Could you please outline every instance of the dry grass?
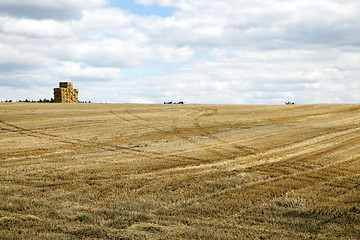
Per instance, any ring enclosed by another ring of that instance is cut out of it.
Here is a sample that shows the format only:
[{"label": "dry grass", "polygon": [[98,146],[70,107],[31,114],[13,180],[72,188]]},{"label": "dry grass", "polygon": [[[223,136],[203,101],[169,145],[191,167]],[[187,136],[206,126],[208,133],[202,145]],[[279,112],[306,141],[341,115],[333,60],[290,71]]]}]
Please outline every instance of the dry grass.
[{"label": "dry grass", "polygon": [[0,103],[0,239],[360,239],[360,105],[296,105],[292,106],[230,105],[146,105],[124,104],[50,104]]}]

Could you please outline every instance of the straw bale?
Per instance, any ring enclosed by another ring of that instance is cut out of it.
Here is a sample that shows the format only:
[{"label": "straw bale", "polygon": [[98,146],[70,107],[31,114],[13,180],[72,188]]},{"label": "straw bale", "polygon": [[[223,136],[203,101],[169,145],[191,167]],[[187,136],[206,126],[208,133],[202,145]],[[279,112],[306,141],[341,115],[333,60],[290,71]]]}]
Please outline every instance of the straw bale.
[{"label": "straw bale", "polygon": [[73,88],[73,84],[70,82],[60,82],[59,85],[60,88],[65,88],[72,89]]},{"label": "straw bale", "polygon": [[59,88],[54,88],[54,102],[61,103],[77,103],[78,101],[78,94],[79,90],[77,89],[73,89],[73,84],[70,82],[60,82],[59,84]]}]

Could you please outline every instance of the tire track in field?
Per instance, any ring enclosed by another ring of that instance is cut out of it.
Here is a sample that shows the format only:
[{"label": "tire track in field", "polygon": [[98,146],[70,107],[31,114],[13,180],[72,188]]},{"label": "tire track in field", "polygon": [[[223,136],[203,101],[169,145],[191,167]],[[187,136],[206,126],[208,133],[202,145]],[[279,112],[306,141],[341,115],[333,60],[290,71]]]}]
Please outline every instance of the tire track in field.
[{"label": "tire track in field", "polygon": [[[193,109],[199,111],[198,116],[194,118],[193,122],[196,127],[196,128],[201,130],[201,132],[205,133],[206,137],[218,143],[218,146],[229,146],[236,150],[235,151],[235,152],[222,148],[221,149],[221,150],[226,152],[230,155],[234,157],[239,153],[239,149],[241,152],[245,152],[246,155],[251,154],[253,154],[256,150],[257,149],[246,147],[248,146],[242,145],[240,146],[235,144],[234,142],[229,142],[216,136],[212,133],[204,128],[200,123],[200,119],[204,117],[205,116],[211,116],[218,115],[218,108],[202,108],[204,109],[199,108],[195,108]],[[211,111],[211,113],[206,113],[206,111]]]},{"label": "tire track in field", "polygon": [[88,140],[83,140],[74,138],[68,139],[67,139],[63,136],[61,136],[53,134],[45,133],[39,130],[33,130],[26,128],[10,123],[6,121],[0,120],[0,124],[1,123],[11,128],[14,128],[16,133],[23,134],[30,137],[33,137],[41,139],[45,139],[67,144],[72,146],[81,147],[86,147],[91,148],[97,146],[97,145]]},{"label": "tire track in field", "polygon": [[[76,138],[67,139],[63,136],[56,135],[54,134],[44,133],[43,131],[39,130],[33,130],[16,125],[0,119],[0,123],[8,127],[16,130],[6,129],[9,131],[16,132],[20,134],[23,134],[27,136],[32,137],[43,139],[46,139],[58,142],[67,144],[72,145],[87,147],[95,147],[97,143],[92,143],[92,141],[103,135],[98,135],[94,137],[87,140],[76,139]],[[98,125],[93,123],[92,123],[90,124],[86,124],[89,125]],[[78,128],[77,124],[74,128]],[[119,118],[121,116],[115,115]],[[127,119],[122,119],[125,120]]]},{"label": "tire track in field", "polygon": [[[243,170],[261,166],[266,170],[270,164],[281,162],[291,161],[295,158],[299,158],[292,164],[300,163],[304,160],[309,162],[313,160],[314,155],[327,153],[327,156],[342,156],[342,152],[347,151],[354,151],[357,153],[345,159],[336,160],[331,162],[325,160],[317,162],[317,166],[306,168],[300,170],[295,168],[289,172],[272,178],[269,174],[264,176],[259,179],[249,179],[249,181],[233,187],[206,194],[199,198],[194,198],[188,201],[182,203],[175,207],[185,207],[190,204],[203,201],[229,193],[243,189],[250,189],[251,187],[278,181],[285,179],[290,179],[306,185],[304,180],[300,178],[296,179],[295,176],[301,176],[329,168],[338,164],[347,163],[353,161],[359,161],[360,156],[358,143],[360,142],[359,128],[342,131],[341,133],[324,134],[318,137],[316,146],[321,145],[314,150],[314,143],[310,140],[306,140],[300,143],[294,144],[285,148],[274,149],[254,156],[240,157],[252,159],[241,164],[237,164],[233,160],[231,164],[213,163],[196,166],[188,166],[184,168],[176,168],[162,171],[161,177],[167,174],[173,175],[185,172],[189,176],[193,175],[195,176],[199,175],[214,174],[214,165],[223,171],[229,172],[235,170]],[[338,137],[343,138],[338,141],[333,142]],[[303,151],[298,151],[299,147],[304,148]],[[261,159],[267,157],[270,159],[265,160]],[[189,171],[190,169],[199,171]],[[174,204],[169,204],[170,208]],[[277,154],[281,154],[277,158]],[[276,172],[276,168],[272,170]],[[281,172],[280,169],[276,173]]]},{"label": "tire track in field", "polygon": [[[333,141],[339,136],[347,137],[347,135],[355,133],[360,131],[360,128],[355,128],[333,133],[329,133],[325,134],[293,144],[283,147],[272,149],[247,156],[242,156],[235,159],[218,162],[213,163],[203,164],[199,166],[190,166],[186,167],[186,170],[197,169],[197,170],[218,167],[224,168],[225,166],[229,171],[236,170],[239,165],[242,168],[255,166],[257,165],[273,163],[280,161],[289,155],[289,151],[293,153],[289,156],[300,156],[308,151],[312,151],[315,144],[320,144],[327,141],[330,142],[326,145],[329,147],[333,146]],[[185,170],[181,168],[176,169],[171,170]]]},{"label": "tire track in field", "polygon": [[[71,138],[72,139],[66,139],[62,136],[57,136],[59,135],[45,133],[38,130],[33,130],[16,125],[0,119],[0,123],[4,124],[4,125],[14,129],[16,129],[12,132],[16,133],[30,137],[52,141],[59,143],[63,143],[67,145],[65,146],[70,146],[75,149],[76,148],[84,147],[85,145],[83,141],[83,140]],[[26,156],[21,156],[24,152],[25,153],[29,152],[28,150],[22,151],[16,151],[16,154],[20,156],[14,157],[8,158],[7,159],[12,161],[16,159],[16,160],[20,160],[27,159],[30,157],[40,157],[44,156],[57,155],[59,151],[51,152],[47,152],[52,150],[50,149],[44,153],[33,156],[34,155],[30,156],[27,154],[24,155]],[[13,154],[13,152],[8,152],[4,154],[6,155]],[[90,147],[91,147],[89,143],[85,144]],[[33,152],[33,150],[30,151],[30,152]]]},{"label": "tire track in field", "polygon": [[[183,132],[185,131],[177,126],[177,124],[178,118],[174,118],[171,122],[171,126],[173,134],[175,135],[179,138],[191,144],[192,145],[196,146],[197,151],[201,151],[199,150],[205,151],[215,157],[223,159],[228,157],[229,156],[224,153],[223,153],[217,149],[213,146],[206,145],[204,144],[200,144],[199,141],[189,138],[188,134]],[[180,151],[180,153],[184,153],[187,151]],[[197,134],[195,137],[199,137]]]},{"label": "tire track in field", "polygon": [[[340,146],[343,144],[352,140],[357,143],[354,139],[360,138],[358,134],[353,137],[349,137],[348,135],[360,132],[360,128],[343,131],[339,133],[339,132],[321,135],[315,138],[304,140],[304,141],[287,146],[274,149],[247,156],[243,156],[236,159],[213,163],[204,164],[197,166],[191,166],[175,168],[163,171],[165,172],[174,173],[177,171],[197,170],[196,174],[209,171],[208,169],[220,168],[225,171],[231,171],[276,163],[283,161],[289,161],[289,159],[301,158],[301,157],[314,152],[331,152],[331,149],[336,149],[335,145]],[[334,142],[338,136],[342,137],[345,139],[340,142]],[[315,144],[323,146],[314,151]],[[354,147],[357,147],[356,143]]]},{"label": "tire track in field", "polygon": [[63,137],[57,135],[45,133],[34,130],[28,129],[8,122],[3,120],[0,120],[0,123],[11,128],[15,128],[14,132],[26,135],[30,137],[40,138],[44,138],[50,140],[55,140],[62,143],[71,144],[77,144],[82,140],[75,139],[71,139],[77,141],[75,142],[68,140],[63,140]]},{"label": "tire track in field", "polygon": [[[185,160],[198,162],[203,160],[195,157],[189,157],[179,156],[175,154],[169,154],[150,151],[146,151],[132,147],[128,147],[120,146],[113,144],[106,143],[102,143],[101,149],[115,152],[120,151],[124,151],[130,154],[134,154],[138,156],[146,157],[147,158],[151,157],[155,158],[159,158],[163,160],[170,161],[179,162],[180,159],[184,165],[185,164],[188,163],[183,161]],[[137,127],[136,130],[140,130],[144,129],[151,128],[159,132],[165,133],[169,133],[158,127],[152,126],[148,124],[136,123],[135,126]],[[123,111],[129,115],[133,117],[137,120],[144,122],[151,123],[151,122],[132,113],[128,110]],[[117,115],[113,108],[110,113],[124,121],[133,123],[133,119],[129,119],[122,116],[118,114]],[[162,121],[160,122],[161,124],[168,121]],[[127,137],[122,139],[127,140]],[[132,131],[127,131],[130,132]]]},{"label": "tire track in field", "polygon": [[[146,123],[148,124],[142,124],[140,125],[145,125],[149,128],[151,128],[156,131],[161,133],[172,134],[176,136],[181,139],[186,141],[193,145],[194,145],[209,153],[213,156],[217,156],[222,158],[227,156],[226,155],[216,150],[210,148],[206,148],[209,146],[201,144],[196,141],[189,138],[183,134],[182,135],[182,130],[176,127],[175,127],[174,123],[177,121],[178,117],[176,117],[169,121],[170,125],[167,121],[166,123],[161,125],[162,126],[161,128],[152,125],[153,122],[145,118],[141,117],[136,114],[131,112],[128,110],[124,111],[128,114],[141,121]],[[164,131],[164,126],[170,127],[172,132]],[[175,154],[171,154],[172,157]],[[186,158],[188,157],[184,157],[182,158]]]},{"label": "tire track in field", "polygon": [[[109,143],[105,144],[99,145],[99,143],[81,140],[72,138],[71,140],[64,139],[64,136],[59,136],[52,134],[45,133],[29,129],[7,122],[3,120],[0,120],[0,124],[1,123],[11,128],[14,128],[17,133],[26,135],[26,136],[49,140],[67,144],[72,148],[79,151],[82,148],[88,149],[91,148],[101,149],[106,151],[115,152],[121,151],[130,154],[134,154],[138,156],[147,157],[151,156],[153,157],[160,158],[164,160],[169,160],[178,162],[180,160],[198,161],[202,161],[202,159],[191,157],[187,157],[179,156],[172,154],[171,155],[163,154],[158,153],[149,151],[143,151],[139,149],[135,149],[132,147],[127,147],[110,144]],[[18,158],[21,159],[28,158],[26,156]],[[46,156],[49,153],[45,153]]]},{"label": "tire track in field", "polygon": [[[199,146],[201,150],[206,150],[212,154],[220,154],[216,151],[212,151],[207,145],[201,145],[190,139],[183,136],[177,131],[173,127],[172,122],[179,118],[175,117],[170,124],[168,120],[166,121],[156,122],[161,124],[161,127],[157,127],[156,125],[153,125],[153,121],[151,121],[127,110],[123,111],[125,113],[133,117],[133,119],[130,119],[118,114],[113,109],[109,112],[117,117],[126,122],[130,122],[132,123],[134,119],[140,121],[135,124],[137,130],[148,129],[146,128],[151,128],[158,132],[166,134],[173,134],[184,140],[188,141],[188,142]],[[141,156],[148,157],[148,153],[149,154],[154,157],[160,157],[168,159],[169,158],[175,158],[175,160],[184,160],[186,159],[191,160],[202,161],[203,159],[193,157],[183,156],[179,156],[177,152],[170,154],[161,154],[157,152],[148,151],[144,151],[140,149],[135,149],[132,147],[121,147],[111,144],[106,144],[106,146],[111,148],[119,149],[124,150],[128,150],[134,152],[138,155],[141,155],[141,153],[146,153]],[[164,126],[171,127],[171,131],[164,130]],[[223,156],[223,154],[220,155]]]},{"label": "tire track in field", "polygon": [[[197,147],[197,150],[201,150],[205,151],[209,153],[212,159],[227,159],[236,157],[239,153],[246,154],[252,154],[254,149],[250,149],[242,146],[233,147],[237,151],[230,151],[223,148],[218,149],[217,147],[228,145],[229,147],[229,143],[218,138],[206,130],[198,123],[198,119],[200,119],[201,115],[197,116],[199,117],[193,121],[195,128],[200,130],[202,135],[211,140],[223,144],[219,146],[219,144],[211,146],[199,143],[199,142],[188,137],[188,133],[184,132],[184,129],[179,128],[176,123],[180,117],[175,117],[170,121],[170,125],[167,121],[166,123],[161,125],[162,128],[157,127],[151,125],[153,122],[145,118],[141,117],[136,114],[126,110],[125,112],[140,121],[145,122],[150,124],[140,124],[145,125],[154,130],[161,133],[165,133],[169,134],[169,132],[163,130],[164,125],[172,128],[170,134],[173,134],[179,138]],[[204,112],[210,109],[192,109],[200,112]],[[183,153],[186,151],[180,151]],[[217,108],[215,111],[217,112]],[[178,152],[175,153],[178,154]]]},{"label": "tire track in field", "polygon": [[[227,171],[234,171],[241,169],[252,167],[265,164],[270,164],[279,162],[285,159],[287,159],[286,156],[294,158],[296,157],[300,157],[308,151],[314,148],[314,144],[317,143],[321,144],[323,142],[328,141],[327,147],[333,147],[333,142],[338,136],[342,136],[346,138],[347,134],[358,132],[360,128],[356,128],[354,129],[349,129],[338,132],[328,133],[286,146],[268,150],[264,152],[260,152],[245,156],[241,156],[234,159],[227,159],[223,161],[207,163],[203,163],[200,165],[192,165],[176,167],[169,169],[165,169],[156,173],[161,174],[177,174],[180,172],[192,170],[196,170],[195,174],[199,174],[208,172],[215,168],[220,169],[220,168]],[[197,151],[200,149],[189,149],[191,150],[176,152],[177,154],[181,153]],[[279,133],[270,133],[272,134],[265,135],[260,138],[276,135]],[[255,137],[247,140],[252,140],[260,137]],[[208,146],[205,148],[211,148],[214,146]],[[291,155],[288,154],[292,151]],[[323,150],[326,151],[326,148]]]},{"label": "tire track in field", "polygon": [[[157,152],[147,151],[137,149],[130,148],[127,150],[134,151],[138,154],[144,153],[143,157],[149,157],[148,154],[152,156],[153,157],[160,157],[164,159],[165,160],[172,160],[176,161],[181,160],[181,161],[186,160],[197,161],[195,162],[203,161],[203,159],[193,157],[183,156],[177,155],[176,153],[166,154],[167,153],[163,154]],[[170,132],[156,126],[151,125],[153,122],[147,119],[141,117],[136,114],[133,113],[128,110],[123,111],[129,115],[141,122],[135,124],[137,130],[147,129],[150,128],[156,131],[157,132],[168,134],[174,134],[177,136],[179,135],[173,131]],[[124,117],[114,112],[114,108],[110,112],[124,121],[128,122],[132,122],[132,120]],[[161,121],[161,126],[170,126],[167,121]],[[167,124],[162,124],[165,123]]]},{"label": "tire track in field", "polygon": [[[297,191],[315,185],[333,181],[335,176],[336,178],[348,176],[352,174],[356,174],[359,172],[349,169],[339,169],[339,166],[346,164],[347,167],[349,164],[358,162],[360,165],[360,153],[355,154],[355,155],[310,169],[302,171],[297,171],[287,174],[283,174],[276,177],[269,177],[253,181],[246,182],[238,186],[233,187],[213,192],[209,194],[205,194],[200,197],[194,198],[176,205],[170,203],[167,207],[186,208],[193,204],[210,200],[215,201],[222,201],[224,205],[224,199],[233,198],[234,194],[239,198],[241,195],[241,202],[237,203],[240,205],[244,204],[247,205],[254,202],[271,201],[271,199],[278,198],[291,191]],[[353,146],[353,150],[358,148],[358,146]],[[359,141],[359,137],[357,137],[355,141]]]},{"label": "tire track in field", "polygon": [[[183,132],[183,129],[181,129],[176,126],[176,122],[178,121],[179,117],[175,117],[169,121],[161,122],[161,127],[157,127],[156,125],[153,125],[153,121],[151,121],[127,110],[123,111],[137,120],[141,122],[136,124],[144,129],[146,128],[150,128],[160,133],[169,134],[174,135],[183,140],[197,147],[197,151],[202,150],[210,154],[211,161],[215,160],[224,159],[229,159],[230,154],[223,153],[217,149],[214,149],[214,146],[205,145],[198,142],[189,138],[187,134]],[[190,160],[195,160],[198,162],[203,162],[204,160],[209,161],[209,157],[208,159],[205,155],[205,159],[179,155],[179,153],[184,153],[187,151],[176,151],[170,154],[162,154],[146,151],[146,153],[150,153],[154,157],[160,156],[174,158],[182,161],[187,159]],[[112,114],[127,122],[131,121],[131,120],[115,113],[114,110],[110,110]],[[169,131],[165,131],[163,127],[169,127],[172,129]],[[140,149],[136,151],[141,151]]]},{"label": "tire track in field", "polygon": [[[33,137],[41,139],[45,139],[67,144],[77,149],[79,149],[82,147],[87,149],[88,148],[98,148],[109,151],[120,150],[126,150],[130,149],[130,148],[114,146],[110,145],[99,147],[100,146],[96,143],[92,143],[91,141],[86,141],[78,139],[71,138],[71,140],[65,139],[64,141],[64,137],[52,134],[45,133],[29,129],[1,120],[0,119],[0,123],[1,123],[11,128],[14,128],[16,133],[23,134],[30,137]],[[49,153],[45,153],[46,156]],[[26,158],[27,156],[23,157]]]},{"label": "tire track in field", "polygon": [[[137,129],[142,129],[151,128],[158,132],[168,134],[173,134],[179,138],[190,143],[191,144],[196,146],[196,148],[192,148],[189,150],[184,150],[176,151],[172,154],[168,154],[168,156],[174,156],[185,159],[189,157],[185,156],[179,156],[179,154],[204,150],[213,156],[216,156],[216,158],[225,159],[232,159],[239,156],[239,154],[244,155],[253,154],[257,149],[249,148],[243,145],[239,146],[239,141],[229,142],[221,139],[215,136],[199,124],[199,119],[205,115],[214,115],[218,113],[218,109],[205,108],[192,108],[192,110],[198,111],[198,115],[193,121],[194,126],[195,124],[195,129],[200,129],[201,134],[219,144],[214,145],[208,145],[202,144],[188,137],[188,133],[184,132],[184,129],[179,128],[177,123],[180,117],[175,117],[168,121],[161,121],[161,125],[162,127],[166,126],[171,127],[171,131],[166,131],[162,128],[155,126],[150,125],[154,122],[149,120],[131,112],[129,110],[123,111],[125,113],[133,117],[130,119],[116,113],[113,108],[110,113],[127,122],[131,122],[135,119],[140,121],[140,123],[136,123]],[[235,151],[228,150],[223,147],[231,146]],[[277,135],[273,133],[262,137]],[[212,113],[205,113],[210,110]],[[202,160],[197,158],[195,159]]]},{"label": "tire track in field", "polygon": [[[292,149],[291,153],[281,157],[274,161],[263,163],[252,164],[252,166],[247,166],[246,169],[251,169],[255,166],[258,167],[262,166],[262,168],[266,173],[269,168],[269,164],[273,165],[275,162],[277,163],[281,162],[292,163],[295,167],[297,163],[308,165],[307,162],[313,162],[316,155],[324,155],[326,152],[328,157],[332,155],[333,156],[342,155],[341,153],[345,151],[355,150],[358,153],[345,159],[341,159],[329,162],[324,159],[316,160],[316,164],[318,164],[318,166],[306,168],[302,170],[296,169],[285,174],[266,180],[255,183],[253,184],[258,184],[262,182],[276,181],[281,179],[286,178],[307,174],[328,168],[333,166],[339,164],[352,161],[359,161],[360,154],[357,150],[360,148],[355,144],[360,142],[360,136],[357,134],[351,137],[350,134],[358,133],[360,131],[347,131],[347,134],[339,135],[345,139],[339,141],[333,142],[336,139],[332,138],[323,141],[316,144],[321,146],[314,150],[314,145],[309,144],[307,148],[302,151],[298,151],[297,148]],[[273,172],[276,172],[277,167],[280,171],[279,165],[274,165]],[[271,175],[269,173],[267,176]]]},{"label": "tire track in field", "polygon": [[[134,114],[127,110],[123,111],[124,112],[128,115],[132,116],[134,118],[132,119],[126,118],[119,114],[117,114],[113,109],[109,111],[111,112],[110,113],[119,118],[123,121],[126,122],[132,123],[133,126],[132,130],[126,132],[131,132],[135,129],[133,128],[136,127],[135,130],[139,130],[148,129],[150,125],[137,122],[138,123],[134,123],[134,120],[137,120],[143,122],[146,120]],[[157,128],[152,128],[154,129],[161,132],[166,133],[164,130],[156,127]],[[164,124],[163,123],[168,121],[161,121],[156,123],[160,123],[163,127]],[[145,121],[150,123],[152,122],[150,121]]]},{"label": "tire track in field", "polygon": [[[213,163],[204,163],[200,165],[193,166],[177,167],[169,169],[165,169],[155,173],[163,175],[167,174],[171,175],[186,172],[191,172],[195,175],[211,172],[215,169],[220,169],[223,171],[236,171],[240,169],[244,169],[263,165],[267,165],[298,158],[314,152],[331,152],[329,149],[335,150],[337,146],[341,147],[344,142],[354,141],[354,143],[358,143],[354,139],[360,138],[358,134],[353,137],[349,137],[348,135],[356,133],[360,131],[360,128],[327,134],[325,134],[293,144],[287,146],[269,150],[246,156],[241,156],[237,158]],[[333,143],[338,136],[345,138],[342,142]],[[314,151],[315,143],[323,147],[318,149]],[[142,175],[152,174],[154,173],[145,173]]]}]

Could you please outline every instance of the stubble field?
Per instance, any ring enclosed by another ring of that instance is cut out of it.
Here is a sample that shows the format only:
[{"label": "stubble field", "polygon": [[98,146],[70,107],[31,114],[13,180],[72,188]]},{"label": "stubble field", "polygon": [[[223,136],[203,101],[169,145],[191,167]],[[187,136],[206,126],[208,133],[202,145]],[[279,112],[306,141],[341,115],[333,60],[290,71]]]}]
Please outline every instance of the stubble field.
[{"label": "stubble field", "polygon": [[360,104],[274,105],[156,105],[126,104],[72,104],[0,103],[0,239],[360,239]]}]

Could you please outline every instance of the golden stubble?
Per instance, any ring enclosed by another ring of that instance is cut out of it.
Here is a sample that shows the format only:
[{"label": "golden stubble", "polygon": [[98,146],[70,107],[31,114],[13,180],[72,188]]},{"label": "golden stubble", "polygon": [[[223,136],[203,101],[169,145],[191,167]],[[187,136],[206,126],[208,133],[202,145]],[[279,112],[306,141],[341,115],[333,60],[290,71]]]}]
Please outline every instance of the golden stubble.
[{"label": "golden stubble", "polygon": [[72,104],[0,103],[0,239],[234,239],[357,239],[360,234],[360,104],[277,105],[156,105],[134,104]]}]

